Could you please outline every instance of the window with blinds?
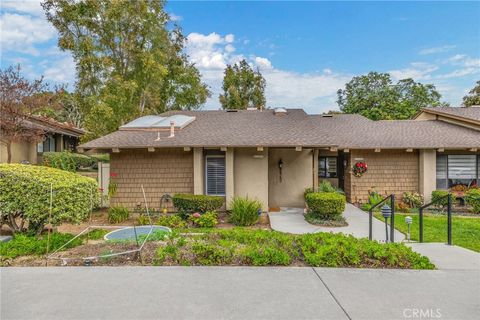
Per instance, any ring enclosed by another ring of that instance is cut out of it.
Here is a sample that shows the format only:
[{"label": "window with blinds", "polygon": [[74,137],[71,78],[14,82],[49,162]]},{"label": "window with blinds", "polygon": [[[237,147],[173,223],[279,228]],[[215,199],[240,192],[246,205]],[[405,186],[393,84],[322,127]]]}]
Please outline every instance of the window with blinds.
[{"label": "window with blinds", "polygon": [[319,157],[318,170],[319,177],[326,178],[334,178],[338,177],[337,166],[337,157]]},{"label": "window with blinds", "polygon": [[438,155],[436,163],[436,173],[437,189],[446,189],[459,184],[469,186],[476,182],[479,178],[480,167],[479,156],[475,155]]},{"label": "window with blinds", "polygon": [[205,170],[206,192],[207,195],[225,195],[225,156],[216,155],[214,156],[206,156],[205,161]]}]

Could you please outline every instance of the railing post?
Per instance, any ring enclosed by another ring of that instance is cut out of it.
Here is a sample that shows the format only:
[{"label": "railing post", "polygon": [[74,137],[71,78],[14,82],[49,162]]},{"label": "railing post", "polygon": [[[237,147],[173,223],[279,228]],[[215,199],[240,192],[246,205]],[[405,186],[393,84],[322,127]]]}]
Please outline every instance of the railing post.
[{"label": "railing post", "polygon": [[422,243],[423,241],[423,210],[422,206],[419,210],[419,242]]},{"label": "railing post", "polygon": [[395,227],[394,229],[395,217],[395,196],[393,193],[391,196],[391,213],[390,232],[390,242],[395,242],[394,237]]},{"label": "railing post", "polygon": [[452,219],[451,214],[452,200],[450,192],[448,195],[447,202],[447,223],[448,241],[448,245],[452,245]]},{"label": "railing post", "polygon": [[372,210],[369,210],[369,240],[372,240],[372,226],[373,214]]}]

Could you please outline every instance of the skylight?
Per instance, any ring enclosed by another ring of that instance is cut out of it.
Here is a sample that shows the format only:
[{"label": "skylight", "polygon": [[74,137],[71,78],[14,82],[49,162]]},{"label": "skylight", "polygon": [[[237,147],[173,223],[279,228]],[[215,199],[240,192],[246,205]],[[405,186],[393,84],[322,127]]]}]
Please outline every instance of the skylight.
[{"label": "skylight", "polygon": [[152,115],[140,117],[120,127],[122,129],[163,129],[170,128],[170,123],[173,121],[175,128],[181,129],[183,128],[195,120],[195,117],[178,114],[179,115],[168,116],[170,117],[164,117]]}]

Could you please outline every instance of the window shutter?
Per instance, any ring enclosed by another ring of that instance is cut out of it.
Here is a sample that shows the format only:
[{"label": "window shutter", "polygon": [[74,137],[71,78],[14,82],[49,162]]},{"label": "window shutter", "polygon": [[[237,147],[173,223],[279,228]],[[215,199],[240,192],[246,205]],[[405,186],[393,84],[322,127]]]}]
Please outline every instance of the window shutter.
[{"label": "window shutter", "polygon": [[208,195],[225,195],[225,157],[206,157],[206,190]]},{"label": "window shutter", "polygon": [[476,179],[476,155],[448,155],[448,179]]}]

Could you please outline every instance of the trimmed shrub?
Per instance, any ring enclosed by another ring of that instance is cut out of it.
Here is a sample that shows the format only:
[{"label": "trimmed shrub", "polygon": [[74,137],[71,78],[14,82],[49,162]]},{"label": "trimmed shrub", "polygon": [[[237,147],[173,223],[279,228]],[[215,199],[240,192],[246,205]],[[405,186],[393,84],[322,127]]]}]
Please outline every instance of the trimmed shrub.
[{"label": "trimmed shrub", "polygon": [[56,226],[64,222],[78,223],[87,218],[90,211],[99,205],[100,196],[97,182],[93,179],[69,172],[48,167],[17,164],[0,164],[0,220],[11,228],[13,232],[24,232],[28,230],[37,233],[42,231],[49,218],[50,196],[51,185],[53,190],[53,198],[51,218],[52,225]]},{"label": "trimmed shrub", "polygon": [[200,195],[186,194],[175,194],[173,197],[173,203],[176,208],[180,211],[187,212],[198,212],[203,213],[209,211],[213,211],[217,210],[223,206],[224,202],[224,198],[219,196]]},{"label": "trimmed shrub", "polygon": [[84,167],[92,167],[96,162],[94,159],[86,155],[74,153],[67,151],[61,152],[47,152],[43,153],[43,165],[50,167],[72,172],[76,172],[79,168]]},{"label": "trimmed shrub", "polygon": [[404,192],[402,196],[402,202],[409,206],[411,208],[417,208],[422,206],[424,201],[423,197],[421,194],[414,192]]},{"label": "trimmed shrub", "polygon": [[113,207],[109,208],[108,213],[108,222],[111,223],[120,223],[127,220],[129,217],[129,210],[125,207],[119,206],[117,207]]},{"label": "trimmed shrub", "polygon": [[478,214],[480,213],[480,189],[473,188],[466,191],[465,195],[465,199],[466,203],[472,207],[472,212]]},{"label": "trimmed shrub", "polygon": [[158,225],[165,226],[171,228],[184,228],[188,225],[186,223],[180,216],[176,215],[162,215],[157,219],[156,224]]},{"label": "trimmed shrub", "polygon": [[329,220],[334,220],[344,212],[346,203],[346,199],[344,195],[337,193],[312,193],[307,195],[305,200],[308,208],[309,213],[317,216],[322,219]]},{"label": "trimmed shrub", "polygon": [[229,221],[234,224],[238,226],[249,226],[255,224],[258,220],[259,216],[259,212],[262,207],[262,203],[257,200],[251,200],[247,197],[245,198],[239,197],[235,197],[230,204],[231,208],[231,213],[229,217]]},{"label": "trimmed shrub", "polygon": [[[447,208],[448,204],[448,200],[447,196],[449,193],[449,191],[443,190],[434,190],[436,191],[432,191],[431,197],[431,201],[434,203],[435,207],[443,211]],[[455,197],[452,193],[452,201],[455,201]]]},{"label": "trimmed shrub", "polygon": [[198,216],[194,214],[189,217],[189,219],[195,226],[203,228],[212,228],[216,226],[218,222],[216,212],[210,211],[212,212],[207,212],[203,214]]},{"label": "trimmed shrub", "polygon": [[97,162],[109,163],[110,161],[110,155],[108,154],[93,154],[89,156],[93,159]]}]

